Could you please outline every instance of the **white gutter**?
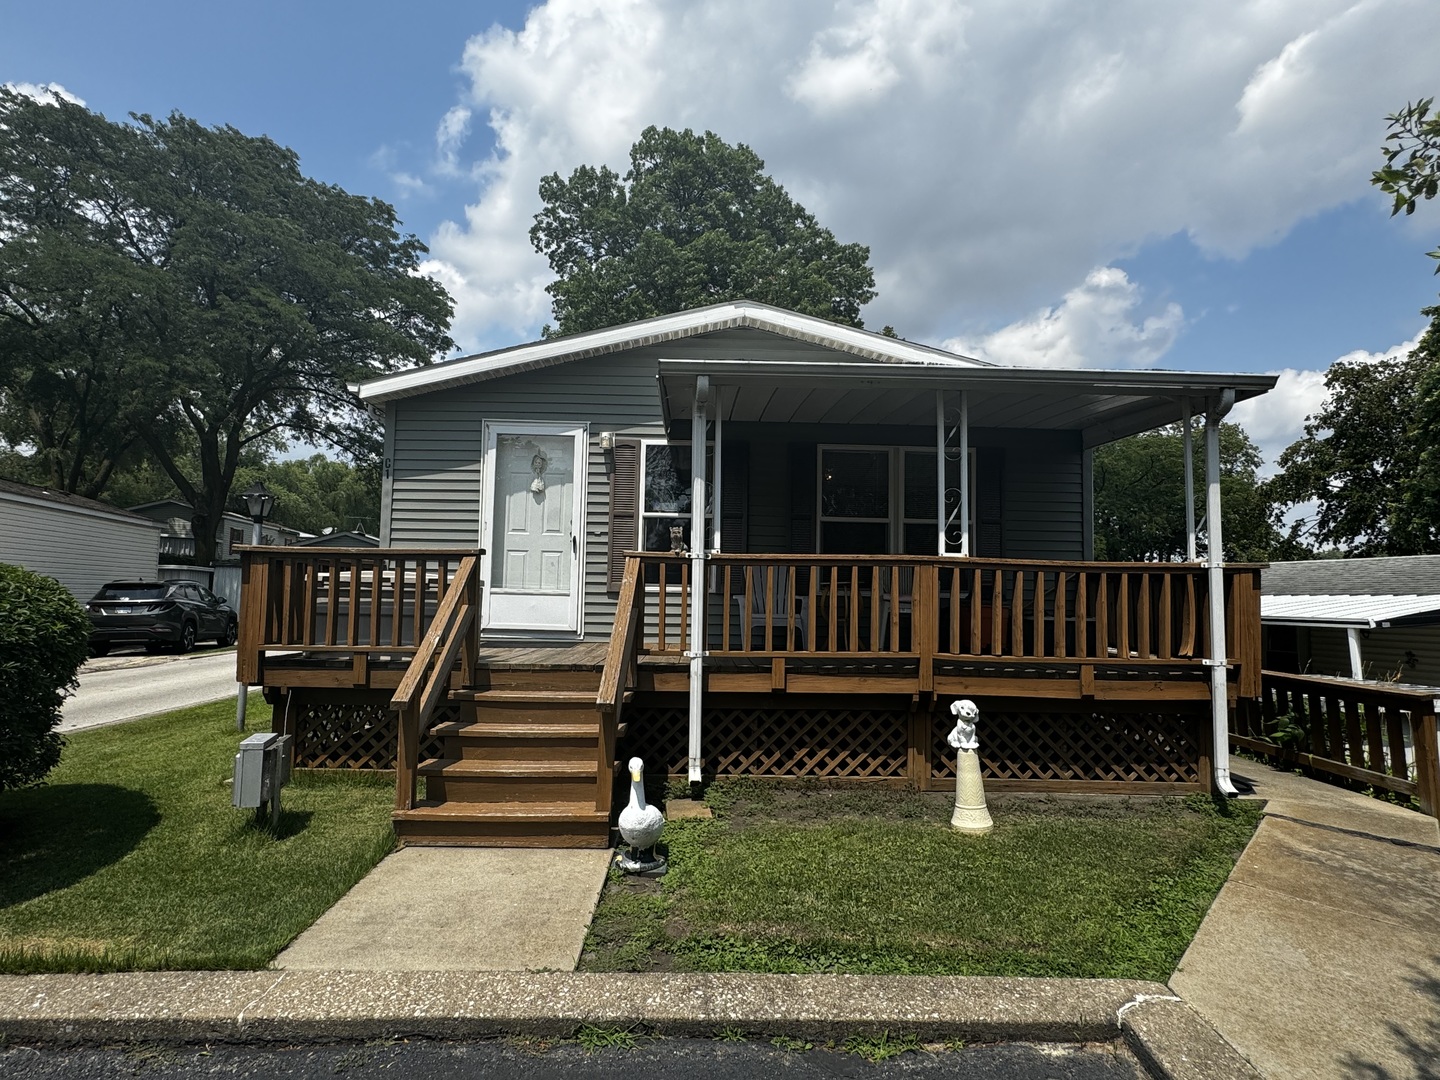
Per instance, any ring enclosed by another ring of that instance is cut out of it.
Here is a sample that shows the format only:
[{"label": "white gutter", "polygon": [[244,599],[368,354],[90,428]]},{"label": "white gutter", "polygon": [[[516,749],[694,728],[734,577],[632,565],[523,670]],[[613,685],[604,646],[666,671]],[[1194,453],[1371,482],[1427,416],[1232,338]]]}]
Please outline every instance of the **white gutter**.
[{"label": "white gutter", "polygon": [[1235,404],[1235,390],[1227,388],[1211,401],[1206,416],[1206,460],[1208,537],[1206,562],[1208,568],[1211,642],[1210,657],[1213,746],[1213,766],[1216,788],[1225,796],[1236,796],[1238,792],[1231,779],[1228,761],[1229,756],[1227,658],[1220,475],[1219,433],[1221,422]]}]

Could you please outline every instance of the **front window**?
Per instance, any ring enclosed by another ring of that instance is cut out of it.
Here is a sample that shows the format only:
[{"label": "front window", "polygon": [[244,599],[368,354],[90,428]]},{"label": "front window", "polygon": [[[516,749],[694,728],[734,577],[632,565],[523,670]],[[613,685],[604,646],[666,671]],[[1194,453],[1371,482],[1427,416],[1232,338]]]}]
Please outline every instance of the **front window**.
[{"label": "front window", "polygon": [[881,554],[934,555],[938,551],[936,453],[932,448],[890,447],[820,446],[819,451],[819,495],[818,552],[828,554]]},{"label": "front window", "polygon": [[[688,442],[647,442],[642,445],[641,464],[641,492],[640,548],[646,551],[671,551],[679,540],[688,548],[692,524],[692,492],[691,447]],[[658,571],[652,567],[647,569],[647,581],[658,582]],[[707,449],[707,469],[713,466],[712,452]],[[711,520],[710,500],[707,494],[706,519]],[[678,585],[678,574],[674,579]]]}]

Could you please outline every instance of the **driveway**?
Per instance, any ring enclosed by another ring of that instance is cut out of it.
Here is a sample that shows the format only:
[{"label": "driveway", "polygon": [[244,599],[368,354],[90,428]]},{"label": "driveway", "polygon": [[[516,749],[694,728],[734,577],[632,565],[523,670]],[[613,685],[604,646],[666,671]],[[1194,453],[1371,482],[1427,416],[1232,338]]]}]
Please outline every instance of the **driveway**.
[{"label": "driveway", "polygon": [[211,648],[184,655],[149,655],[139,648],[88,660],[79,671],[79,688],[64,704],[59,731],[66,732],[109,724],[235,696],[235,650]]}]

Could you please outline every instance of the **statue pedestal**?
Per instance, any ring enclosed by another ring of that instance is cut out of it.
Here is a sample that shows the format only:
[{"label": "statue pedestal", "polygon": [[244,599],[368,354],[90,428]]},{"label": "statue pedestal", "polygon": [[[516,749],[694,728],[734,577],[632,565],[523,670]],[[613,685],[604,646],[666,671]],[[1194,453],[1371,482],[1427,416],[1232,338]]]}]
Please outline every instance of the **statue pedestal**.
[{"label": "statue pedestal", "polygon": [[986,803],[978,755],[975,749],[959,749],[957,753],[956,803],[951,822],[953,829],[973,835],[983,835],[993,830],[993,822]]}]

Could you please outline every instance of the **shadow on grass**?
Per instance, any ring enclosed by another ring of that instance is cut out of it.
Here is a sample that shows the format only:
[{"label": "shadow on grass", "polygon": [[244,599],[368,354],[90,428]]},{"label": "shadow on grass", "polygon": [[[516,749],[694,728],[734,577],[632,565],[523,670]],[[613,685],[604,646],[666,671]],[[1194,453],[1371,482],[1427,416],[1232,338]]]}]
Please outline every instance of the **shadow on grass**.
[{"label": "shadow on grass", "polygon": [[160,822],[160,816],[150,797],[141,791],[107,784],[58,784],[10,792],[0,796],[0,908],[9,907],[74,884],[123,858]]},{"label": "shadow on grass", "polygon": [[314,815],[314,811],[286,809],[282,805],[278,822],[273,828],[268,812],[262,816],[252,812],[247,823],[250,828],[263,832],[278,841],[283,841],[301,834],[309,825]]}]

